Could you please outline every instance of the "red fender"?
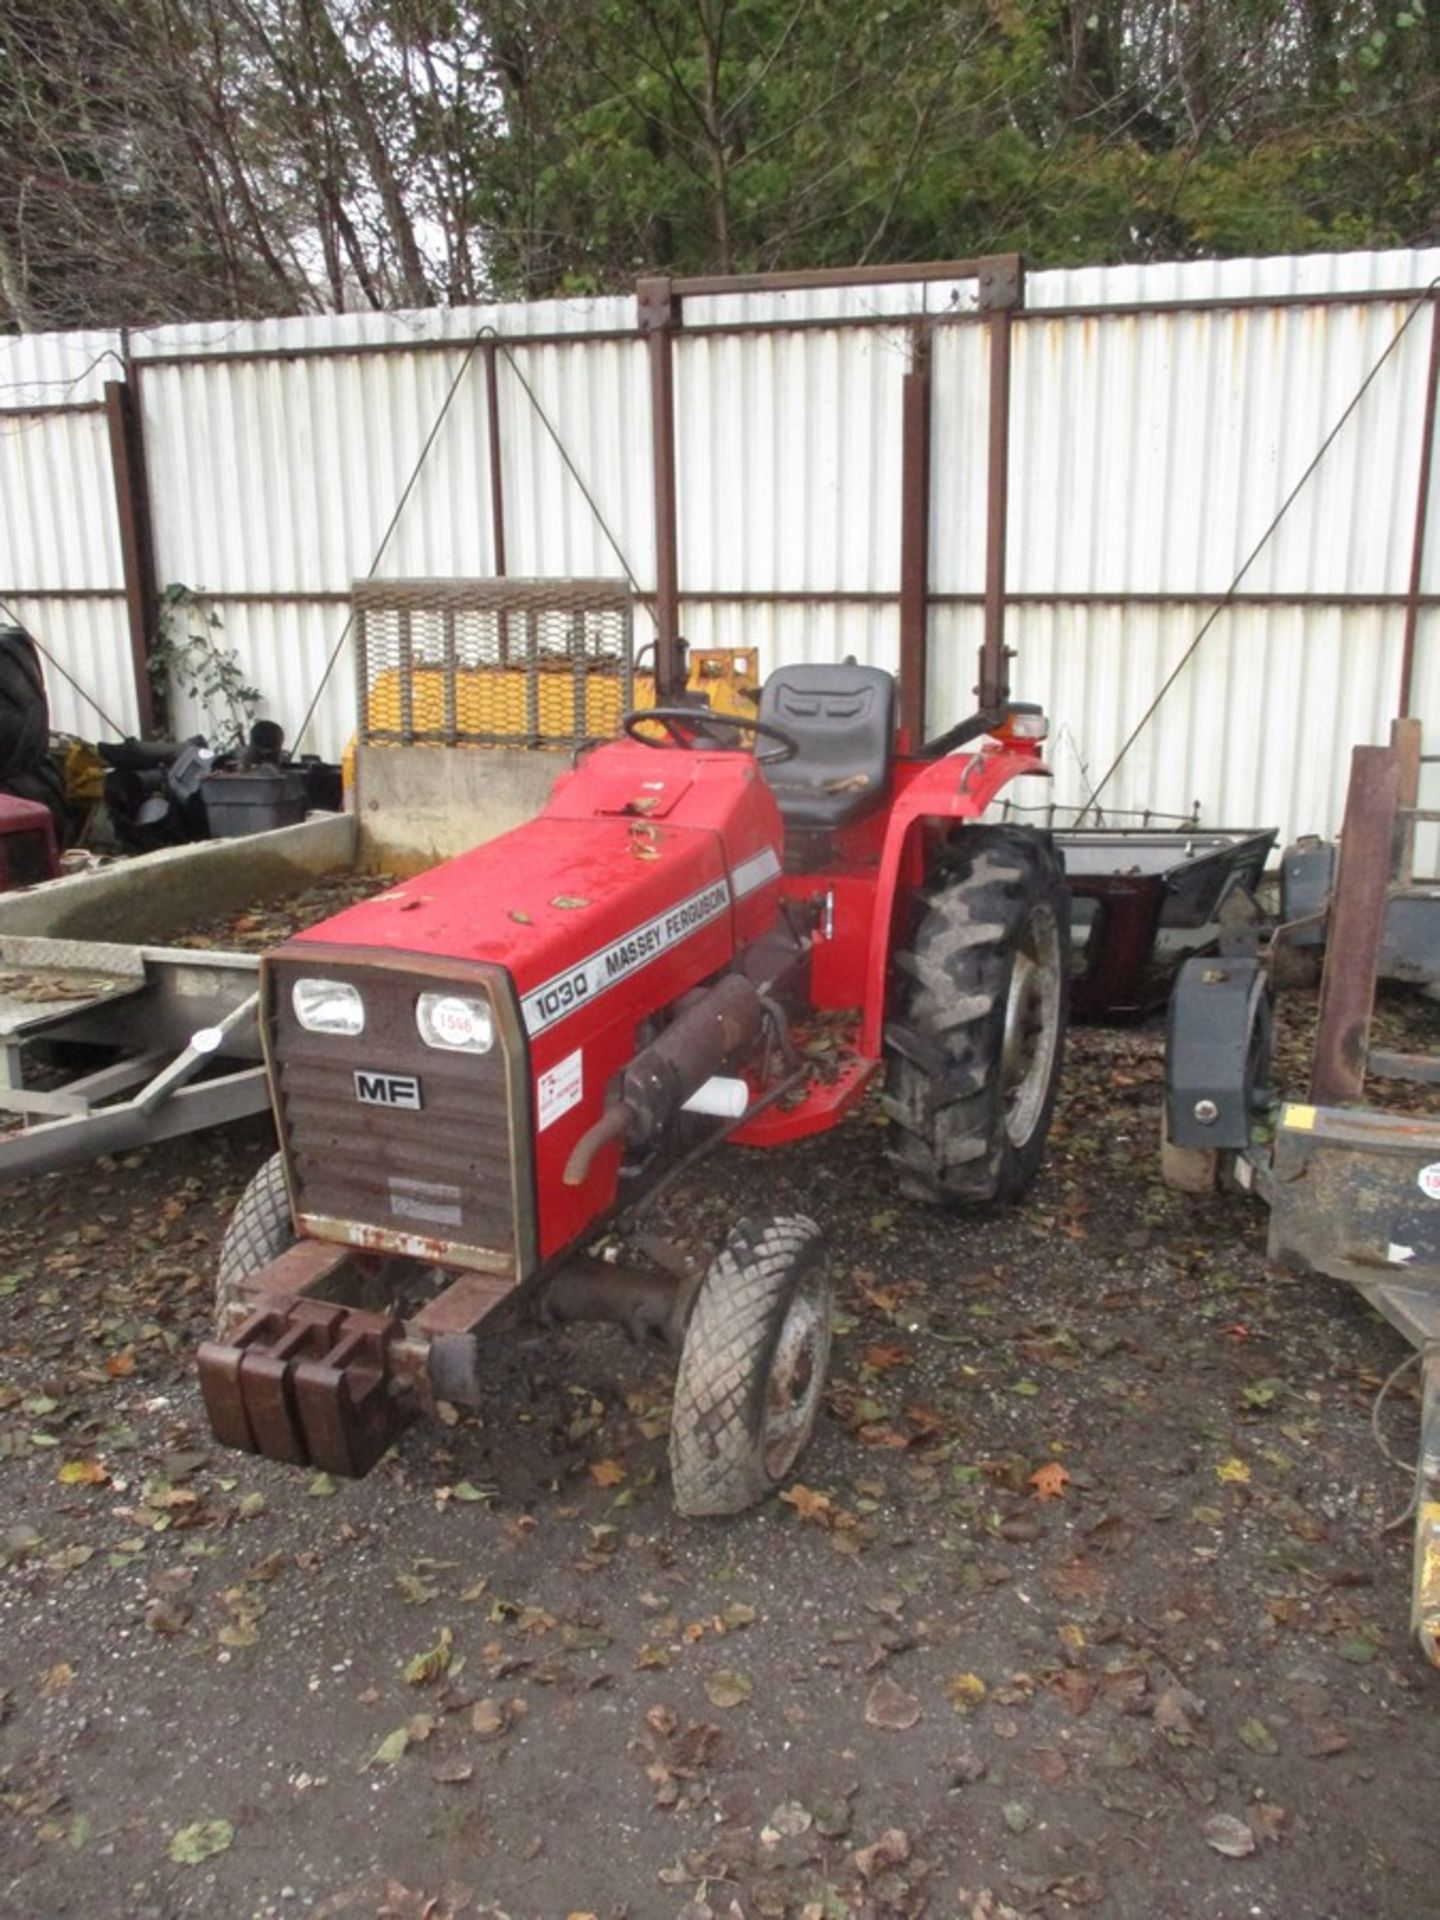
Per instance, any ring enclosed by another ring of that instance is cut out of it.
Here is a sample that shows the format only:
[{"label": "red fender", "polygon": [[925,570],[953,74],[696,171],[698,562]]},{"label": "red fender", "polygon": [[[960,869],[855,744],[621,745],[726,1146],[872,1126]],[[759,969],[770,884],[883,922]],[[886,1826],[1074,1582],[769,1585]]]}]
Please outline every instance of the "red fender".
[{"label": "red fender", "polygon": [[896,789],[890,805],[877,881],[866,967],[860,1052],[869,1058],[881,1057],[892,919],[911,830],[921,821],[979,819],[1002,788],[1017,777],[1051,774],[1041,761],[1039,743],[985,741],[973,755],[898,764]]}]

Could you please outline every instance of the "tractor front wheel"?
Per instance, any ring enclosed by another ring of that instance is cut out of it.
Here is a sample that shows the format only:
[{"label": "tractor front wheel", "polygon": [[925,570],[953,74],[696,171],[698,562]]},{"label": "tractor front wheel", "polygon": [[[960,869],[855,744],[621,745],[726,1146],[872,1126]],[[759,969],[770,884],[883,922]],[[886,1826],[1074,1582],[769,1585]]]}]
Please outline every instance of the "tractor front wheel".
[{"label": "tractor front wheel", "polygon": [[693,1517],[733,1514],[748,1508],[782,1484],[811,1435],[823,1395],[833,1329],[833,1287],[820,1262],[820,1228],[804,1216],[739,1222],[706,1272],[690,1315],[679,1364],[672,1412],[670,1459],[674,1499],[680,1513]]},{"label": "tractor front wheel", "polygon": [[246,1280],[266,1267],[297,1242],[281,1154],[277,1152],[265,1163],[248,1184],[236,1208],[222,1242],[217,1273],[215,1315],[217,1332],[223,1337],[229,1332],[228,1319]]},{"label": "tractor front wheel", "polygon": [[1069,1002],[1069,900],[1061,864],[1048,835],[1029,828],[1002,825],[962,829],[951,843],[945,869],[922,897],[909,942],[896,956],[894,1001],[885,1034],[887,1058],[884,1103],[896,1143],[889,1153],[906,1196],[945,1207],[1015,1202],[1024,1194],[1039,1170],[1058,1088]]}]

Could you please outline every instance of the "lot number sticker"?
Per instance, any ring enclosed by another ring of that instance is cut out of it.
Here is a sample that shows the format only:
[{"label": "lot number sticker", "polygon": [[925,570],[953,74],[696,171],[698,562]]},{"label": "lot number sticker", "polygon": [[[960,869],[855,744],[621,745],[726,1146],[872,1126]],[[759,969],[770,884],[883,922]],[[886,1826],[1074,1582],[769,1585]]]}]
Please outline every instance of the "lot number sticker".
[{"label": "lot number sticker", "polygon": [[578,1049],[539,1076],[537,1087],[538,1130],[543,1132],[555,1121],[578,1104],[583,1097],[583,1050]]},{"label": "lot number sticker", "polygon": [[1427,1198],[1440,1201],[1440,1161],[1428,1165],[1421,1169],[1417,1177],[1418,1185]]}]

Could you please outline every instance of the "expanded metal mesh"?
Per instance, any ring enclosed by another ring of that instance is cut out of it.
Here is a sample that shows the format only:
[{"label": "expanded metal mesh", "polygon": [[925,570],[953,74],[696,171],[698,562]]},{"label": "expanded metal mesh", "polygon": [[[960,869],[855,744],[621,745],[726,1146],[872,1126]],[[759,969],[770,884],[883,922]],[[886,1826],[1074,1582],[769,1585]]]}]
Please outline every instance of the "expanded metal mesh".
[{"label": "expanded metal mesh", "polygon": [[504,580],[489,581],[368,581],[353,588],[359,736],[364,743],[573,746],[588,738],[614,736],[620,716],[634,704],[632,599],[624,584],[606,580]]}]

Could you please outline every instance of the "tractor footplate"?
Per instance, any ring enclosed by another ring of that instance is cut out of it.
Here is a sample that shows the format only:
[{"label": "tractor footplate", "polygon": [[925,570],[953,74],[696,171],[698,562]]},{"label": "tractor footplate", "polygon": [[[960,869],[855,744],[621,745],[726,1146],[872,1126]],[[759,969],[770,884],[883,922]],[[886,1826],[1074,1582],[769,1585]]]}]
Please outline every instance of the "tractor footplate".
[{"label": "tractor footplate", "polygon": [[307,1299],[270,1297],[241,1323],[228,1341],[208,1341],[199,1348],[198,1361],[201,1389],[213,1432],[223,1444],[290,1464],[312,1466],[343,1477],[364,1477],[390,1445],[401,1425],[401,1413],[390,1387],[389,1347],[403,1330],[397,1319]]}]

